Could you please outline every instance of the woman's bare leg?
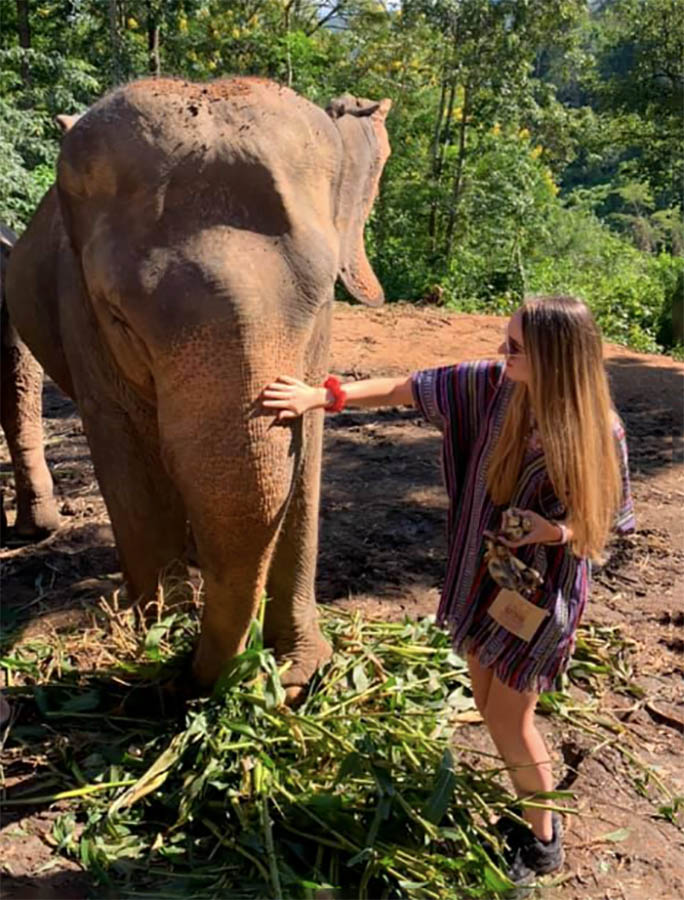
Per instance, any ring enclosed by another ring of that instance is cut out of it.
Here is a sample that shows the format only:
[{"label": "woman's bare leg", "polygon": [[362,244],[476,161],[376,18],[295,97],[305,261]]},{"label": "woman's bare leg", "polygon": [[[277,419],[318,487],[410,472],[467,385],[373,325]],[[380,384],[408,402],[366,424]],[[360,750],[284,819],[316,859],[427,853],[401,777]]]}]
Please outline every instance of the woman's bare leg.
[{"label": "woman's bare leg", "polygon": [[493,676],[493,670],[482,665],[473,654],[468,654],[467,659],[473,695],[477,709],[484,719],[488,696]]},{"label": "woman's bare leg", "polygon": [[[519,692],[505,685],[496,675],[492,675],[491,683],[488,690],[484,718],[494,742],[510,771],[510,775],[519,798],[542,792],[552,791],[554,787],[550,755],[543,739],[535,724],[535,710],[538,694],[534,692]],[[553,837],[551,810],[540,808],[525,808],[524,816],[539,839],[549,842]]]}]

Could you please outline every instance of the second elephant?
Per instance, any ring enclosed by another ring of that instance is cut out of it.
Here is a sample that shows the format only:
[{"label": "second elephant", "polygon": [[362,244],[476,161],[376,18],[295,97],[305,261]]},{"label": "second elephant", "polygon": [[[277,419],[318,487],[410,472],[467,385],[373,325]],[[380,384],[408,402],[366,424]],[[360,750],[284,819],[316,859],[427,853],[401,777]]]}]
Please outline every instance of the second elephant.
[{"label": "second elephant", "polygon": [[[0,301],[1,333],[0,419],[9,449],[15,479],[16,501],[16,517],[13,530],[13,537],[30,541],[42,538],[59,527],[59,516],[53,495],[53,484],[43,451],[42,398],[43,373],[38,363],[20,337],[9,316],[5,295],[6,273],[11,252],[17,238],[12,230],[0,223]],[[3,541],[8,532],[3,501],[0,497],[0,537]]]}]

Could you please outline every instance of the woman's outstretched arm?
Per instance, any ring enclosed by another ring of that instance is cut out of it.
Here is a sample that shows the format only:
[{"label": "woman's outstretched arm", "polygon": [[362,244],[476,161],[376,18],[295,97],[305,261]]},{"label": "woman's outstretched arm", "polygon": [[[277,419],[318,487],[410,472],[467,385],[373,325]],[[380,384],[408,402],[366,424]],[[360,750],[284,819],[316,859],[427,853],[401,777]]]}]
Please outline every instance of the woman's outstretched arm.
[{"label": "woman's outstretched arm", "polygon": [[[308,385],[290,376],[280,376],[276,381],[266,386],[262,393],[261,404],[263,408],[276,411],[278,420],[294,419],[309,410],[326,407],[334,401],[334,394],[324,387]],[[357,407],[376,407],[385,406],[414,405],[411,384],[411,376],[402,376],[397,378],[373,378],[365,380],[348,382],[342,385],[346,398],[347,405]]]}]

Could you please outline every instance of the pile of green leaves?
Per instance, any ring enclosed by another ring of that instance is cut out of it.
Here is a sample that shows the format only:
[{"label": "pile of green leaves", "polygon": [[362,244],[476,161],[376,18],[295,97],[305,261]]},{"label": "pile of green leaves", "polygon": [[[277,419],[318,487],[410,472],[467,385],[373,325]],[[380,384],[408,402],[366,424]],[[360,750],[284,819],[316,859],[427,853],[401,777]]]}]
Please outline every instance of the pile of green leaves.
[{"label": "pile of green leaves", "polygon": [[[325,612],[323,627],[335,650],[331,663],[315,677],[301,707],[288,709],[274,655],[262,645],[262,617],[252,625],[248,647],[226,669],[211,697],[178,706],[167,688],[197,634],[197,615],[165,609],[162,603],[155,623],[145,626],[132,611],[109,606],[94,615],[92,628],[17,643],[0,660],[8,679],[10,700],[30,703],[10,730],[6,768],[35,759],[35,776],[10,791],[6,808],[62,804],[53,835],[58,850],[76,858],[84,868],[119,897],[394,897],[431,898],[496,896],[509,888],[489,823],[513,803],[499,759],[456,742],[458,725],[478,721],[464,664],[450,649],[448,636],[427,619],[420,622],[365,621],[357,614]],[[658,801],[661,815],[675,822],[681,802],[644,762],[623,723],[599,707],[605,689],[644,702],[631,673],[632,644],[615,628],[581,628],[575,659],[558,690],[541,696],[541,710],[594,743],[596,753],[615,748],[637,791]],[[92,672],[84,673],[84,650],[92,656]],[[561,805],[568,792],[549,795]]]},{"label": "pile of green leaves", "polygon": [[[358,615],[327,617],[326,630],[336,649],[332,662],[313,683],[301,708],[287,709],[274,656],[262,644],[260,623],[253,623],[249,646],[225,671],[211,699],[192,701],[181,724],[151,736],[148,727],[128,714],[116,691],[107,698],[101,680],[62,693],[58,703],[49,691],[40,699],[47,719],[82,728],[97,717],[113,732],[108,740],[76,740],[66,761],[81,786],[40,799],[69,799],[73,805],[55,827],[56,843],[104,882],[114,883],[118,896],[308,897],[330,889],[346,897],[490,897],[510,886],[497,863],[496,843],[487,824],[513,800],[501,785],[498,759],[476,768],[448,740],[455,721],[477,719],[463,663],[452,654],[446,635],[427,621],[420,623],[365,623]],[[144,643],[144,665],[163,661],[188,635],[178,614],[170,614],[149,630]],[[125,661],[115,680],[120,684],[132,666]],[[19,725],[15,739],[26,738]]]},{"label": "pile of green leaves", "polygon": [[146,762],[164,748],[138,780],[91,819],[79,847],[101,871],[132,876],[140,889],[140,863],[158,891],[171,862],[175,876],[161,892],[180,887],[178,877],[192,875],[182,886],[183,893],[285,897],[305,897],[317,890],[338,889],[342,896],[447,896],[457,888],[474,897],[508,886],[483,847],[483,815],[502,809],[509,799],[489,776],[457,764],[447,746],[446,713],[473,707],[465,691],[463,666],[452,659],[444,635],[428,626],[362,627],[359,619],[336,623],[336,660],[315,686],[303,707],[294,714],[283,705],[284,695],[273,655],[262,648],[259,625],[253,625],[251,645],[225,672],[211,701],[194,704],[182,731],[169,742],[163,737],[144,749]]}]

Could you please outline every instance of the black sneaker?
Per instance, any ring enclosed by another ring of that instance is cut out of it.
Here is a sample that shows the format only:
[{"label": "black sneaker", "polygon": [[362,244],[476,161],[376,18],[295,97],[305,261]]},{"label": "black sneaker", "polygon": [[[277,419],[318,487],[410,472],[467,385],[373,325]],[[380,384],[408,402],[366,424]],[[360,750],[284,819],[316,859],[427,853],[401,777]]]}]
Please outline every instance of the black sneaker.
[{"label": "black sneaker", "polygon": [[494,823],[494,827],[503,843],[507,842],[515,835],[519,833],[527,833],[530,829],[520,820],[523,816],[522,809],[516,807],[512,807],[520,818],[517,819],[507,813],[503,815]]},{"label": "black sneaker", "polygon": [[521,819],[517,819],[507,813],[503,815],[494,823],[493,828],[499,838],[501,850],[495,848],[493,844],[488,841],[484,841],[484,849],[498,864],[503,856],[504,864],[504,870],[510,879],[517,885],[527,884],[534,879],[534,873],[523,864],[520,856],[522,846],[525,845],[532,833],[529,827],[522,819],[522,810],[518,807],[514,807],[515,812]]},{"label": "black sneaker", "polygon": [[[562,867],[564,860],[562,823],[558,814],[552,813],[553,836],[550,842],[544,842],[535,836],[531,830],[509,819],[504,858],[508,864],[507,875],[516,886],[528,885],[538,876],[554,872]],[[506,825],[502,823],[504,830]]]}]

